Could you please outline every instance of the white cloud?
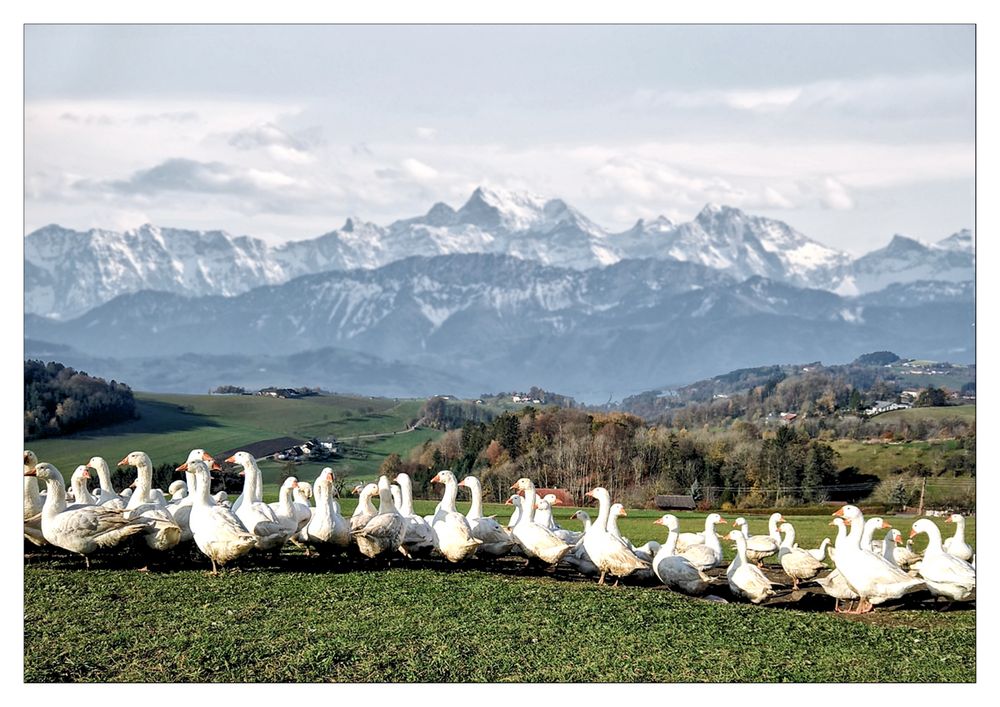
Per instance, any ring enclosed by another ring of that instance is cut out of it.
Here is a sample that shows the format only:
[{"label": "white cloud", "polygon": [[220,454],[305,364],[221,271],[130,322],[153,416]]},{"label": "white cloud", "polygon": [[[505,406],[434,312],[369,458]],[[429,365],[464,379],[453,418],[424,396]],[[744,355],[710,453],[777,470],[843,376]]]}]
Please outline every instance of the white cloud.
[{"label": "white cloud", "polygon": [[424,140],[431,140],[436,137],[437,133],[436,129],[429,127],[417,127],[415,131],[418,137]]},{"label": "white cloud", "polygon": [[822,187],[823,191],[820,199],[823,207],[834,210],[849,210],[854,208],[854,202],[844,185],[834,178],[825,178],[822,183]]}]

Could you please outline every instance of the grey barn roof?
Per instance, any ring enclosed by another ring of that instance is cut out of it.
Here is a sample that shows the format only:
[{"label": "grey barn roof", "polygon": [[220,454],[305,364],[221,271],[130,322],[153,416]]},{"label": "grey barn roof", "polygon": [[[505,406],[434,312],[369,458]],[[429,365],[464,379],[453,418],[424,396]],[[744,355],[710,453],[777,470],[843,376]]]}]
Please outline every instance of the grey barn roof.
[{"label": "grey barn roof", "polygon": [[696,504],[692,496],[688,495],[657,495],[655,498],[655,505],[660,509],[684,509],[693,510],[696,508]]},{"label": "grey barn roof", "polygon": [[251,454],[257,459],[270,456],[277,453],[293,447],[299,446],[305,442],[296,438],[286,437],[281,437],[265,440],[263,440],[240,446],[236,448],[215,454],[215,458],[220,462],[239,451],[245,451]]}]

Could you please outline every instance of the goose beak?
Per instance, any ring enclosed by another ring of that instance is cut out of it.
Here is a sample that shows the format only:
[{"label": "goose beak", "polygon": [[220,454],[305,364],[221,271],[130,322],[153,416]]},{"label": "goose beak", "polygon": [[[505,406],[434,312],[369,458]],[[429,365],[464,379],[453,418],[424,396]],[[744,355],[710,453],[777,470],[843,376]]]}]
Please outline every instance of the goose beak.
[{"label": "goose beak", "polygon": [[128,455],[125,456],[127,457],[125,457],[116,464],[119,466],[124,466],[128,465]]},{"label": "goose beak", "polygon": [[720,520],[715,523],[717,524],[723,524],[729,522],[722,518],[720,516]]},{"label": "goose beak", "polygon": [[592,498],[594,497],[593,490],[592,490],[585,492],[584,496]]},{"label": "goose beak", "polygon": [[913,538],[918,534],[916,530],[911,528],[909,535],[909,538]]},{"label": "goose beak", "polygon": [[891,529],[892,526],[887,522],[883,520],[883,523],[881,527],[883,529]]},{"label": "goose beak", "polygon": [[839,508],[831,515],[838,517],[844,517],[843,510],[843,508]]},{"label": "goose beak", "polygon": [[457,486],[463,487],[467,487],[467,483],[466,485],[464,478],[462,481],[458,482]]},{"label": "goose beak", "polygon": [[85,469],[82,473],[82,477],[86,479],[90,479],[91,477],[88,471]]},{"label": "goose beak", "polygon": [[954,522],[950,516],[943,521],[946,523],[950,523]]},{"label": "goose beak", "polygon": [[211,455],[206,452],[203,452],[203,458],[202,456],[203,461],[211,462],[215,462],[215,460]]},{"label": "goose beak", "polygon": [[188,466],[187,462],[186,462],[176,468],[175,471],[181,472],[186,471],[188,470]]},{"label": "goose beak", "polygon": [[299,485],[297,481],[295,482],[293,482],[291,486],[293,488],[298,488]]},{"label": "goose beak", "polygon": [[662,518],[659,518],[655,520],[654,519],[653,524],[661,525],[664,525]]},{"label": "goose beak", "polygon": [[624,509],[622,509],[619,513],[620,516],[623,517],[627,517],[627,511]]},{"label": "goose beak", "polygon": [[219,471],[223,470],[222,469],[221,465],[216,461],[212,459],[210,470]]},{"label": "goose beak", "polygon": [[441,475],[437,474],[430,480],[430,483],[441,483],[440,476]]},{"label": "goose beak", "polygon": [[509,497],[505,502],[505,505],[513,505],[512,501]]},{"label": "goose beak", "polygon": [[236,455],[233,455],[224,460],[227,463],[236,463],[235,456]]},{"label": "goose beak", "polygon": [[734,520],[732,524],[734,528],[735,527],[737,526],[737,522]]},{"label": "goose beak", "polygon": [[28,476],[33,477],[37,475],[37,471],[34,468],[30,470],[25,472],[24,471],[24,476]]},{"label": "goose beak", "polygon": [[515,482],[510,488],[512,490],[519,489],[518,483]]}]

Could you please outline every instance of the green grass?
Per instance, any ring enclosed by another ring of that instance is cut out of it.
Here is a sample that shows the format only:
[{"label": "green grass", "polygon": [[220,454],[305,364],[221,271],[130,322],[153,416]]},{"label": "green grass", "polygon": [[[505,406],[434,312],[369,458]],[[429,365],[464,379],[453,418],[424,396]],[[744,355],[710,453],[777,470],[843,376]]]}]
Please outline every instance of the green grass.
[{"label": "green grass", "polygon": [[200,570],[140,573],[127,569],[74,570],[57,561],[34,562],[25,568],[25,682],[221,682],[293,681],[300,682],[465,682],[498,681],[576,682],[769,681],[822,682],[975,681],[975,612],[898,611],[853,619],[832,614],[696,600],[653,587],[567,582],[514,569],[502,573],[452,567],[379,569],[297,556],[284,556],[281,568],[252,565],[211,578]]},{"label": "green grass", "polygon": [[[338,396],[317,396],[298,399],[285,399],[256,396],[220,396],[136,393],[141,418],[130,422],[59,438],[33,440],[24,444],[34,450],[41,460],[55,464],[67,478],[73,469],[95,455],[104,457],[112,464],[134,450],[142,450],[149,454],[154,464],[183,462],[191,448],[204,448],[213,454],[264,439],[287,436],[303,439],[333,435],[351,445],[364,448],[367,459],[341,459],[323,464],[302,464],[300,477],[312,481],[327,464],[358,478],[372,474],[391,452],[405,456],[411,448],[440,435],[436,430],[419,429],[403,435],[408,422],[418,416],[422,401]],[[267,462],[262,467],[275,500],[279,465]]]},{"label": "green grass", "polygon": [[976,416],[976,404],[964,404],[962,405],[935,407],[916,407],[908,409],[892,411],[878,415],[875,419],[882,421],[890,421],[900,419],[911,421],[922,420],[935,421],[950,418],[956,418],[974,423]]}]

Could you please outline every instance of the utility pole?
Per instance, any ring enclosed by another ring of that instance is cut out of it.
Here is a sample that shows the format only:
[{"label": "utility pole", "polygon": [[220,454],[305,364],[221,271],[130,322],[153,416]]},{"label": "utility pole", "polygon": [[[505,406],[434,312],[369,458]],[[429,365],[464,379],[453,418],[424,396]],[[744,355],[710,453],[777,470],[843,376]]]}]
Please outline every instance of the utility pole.
[{"label": "utility pole", "polygon": [[919,503],[918,511],[918,515],[921,516],[924,514],[924,501],[926,482],[926,477],[922,477],[921,484],[921,489]]}]

